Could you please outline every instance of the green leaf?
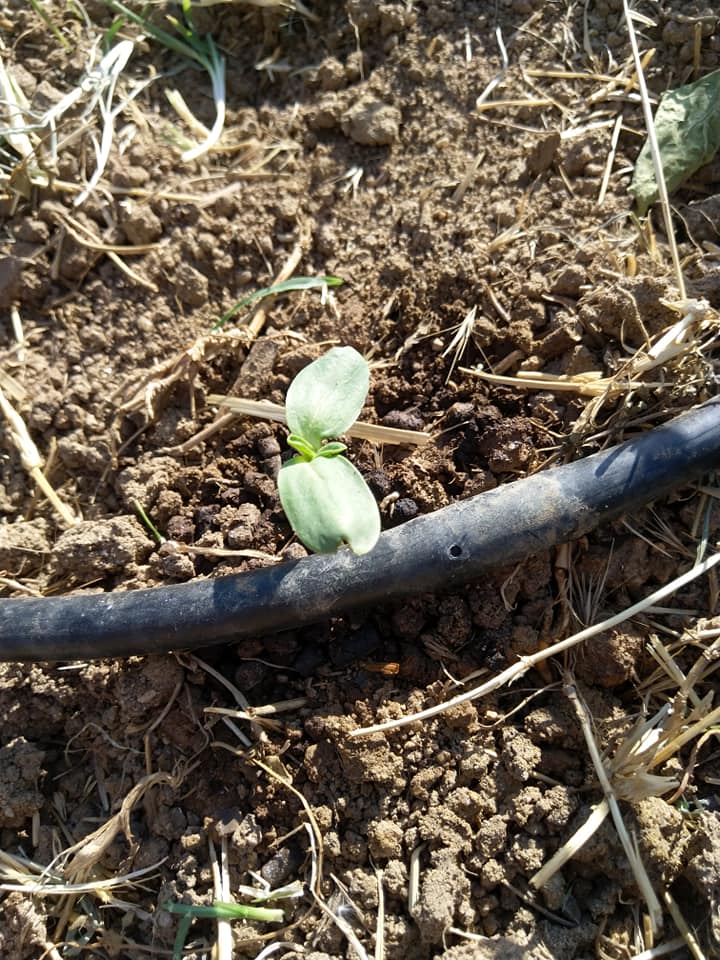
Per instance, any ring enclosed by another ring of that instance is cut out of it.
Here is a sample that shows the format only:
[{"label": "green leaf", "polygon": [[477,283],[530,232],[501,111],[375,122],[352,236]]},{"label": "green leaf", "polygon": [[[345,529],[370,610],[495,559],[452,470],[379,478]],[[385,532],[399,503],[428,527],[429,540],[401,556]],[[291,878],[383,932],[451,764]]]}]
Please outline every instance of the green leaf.
[{"label": "green leaf", "polygon": [[323,439],[334,438],[344,433],[357,419],[365,401],[369,387],[369,364],[353,347],[341,347],[332,349],[300,371],[291,384],[286,395],[286,417],[291,433],[299,435],[315,448],[319,448]]},{"label": "green leaf", "polygon": [[344,280],[333,276],[323,276],[321,277],[295,277],[270,287],[261,289],[247,296],[239,301],[215,322],[211,330],[218,329],[241,309],[261,299],[293,291],[343,285]]},{"label": "green leaf", "polygon": [[336,441],[331,441],[321,446],[315,455],[331,458],[343,453],[347,448],[346,444]]},{"label": "green leaf", "polygon": [[[720,147],[720,70],[716,70],[695,82],[666,92],[662,97],[654,119],[662,166],[669,194],[673,192],[686,178],[711,160]],[[646,141],[636,162],[632,183],[628,191],[636,197],[639,215],[644,216],[648,209],[659,197],[649,140]]]},{"label": "green leaf", "polygon": [[278,477],[278,488],[282,504],[291,526],[304,545],[314,552],[323,553],[333,552],[344,542],[357,554],[364,554],[373,548],[380,534],[380,515],[375,499],[357,469],[342,455],[329,457],[318,456],[308,462],[295,457],[281,467]]},{"label": "green leaf", "polygon": [[307,460],[313,459],[317,452],[313,446],[302,437],[296,434],[292,433],[287,438],[288,445],[295,449],[300,455],[302,459]]},{"label": "green leaf", "polygon": [[252,906],[221,901],[213,901],[212,905],[192,905],[170,902],[162,904],[162,908],[171,913],[192,918],[229,919],[253,920],[260,922],[284,922],[284,913],[281,909]]}]

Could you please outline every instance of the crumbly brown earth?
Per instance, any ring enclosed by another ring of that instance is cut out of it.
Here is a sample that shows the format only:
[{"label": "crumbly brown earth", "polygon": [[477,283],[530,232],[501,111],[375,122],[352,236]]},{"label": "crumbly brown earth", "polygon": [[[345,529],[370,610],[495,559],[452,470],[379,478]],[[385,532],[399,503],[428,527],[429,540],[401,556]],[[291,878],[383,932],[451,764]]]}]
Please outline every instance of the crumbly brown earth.
[{"label": "crumbly brown earth", "polygon": [[[185,129],[163,93],[174,85],[206,127],[215,119],[208,78],[149,40],[140,42],[119,86],[161,73],[118,117],[108,169],[88,201],[72,206],[95,161],[87,133],[60,148],[49,188],[32,187],[17,170],[3,200],[0,304],[17,306],[27,341],[18,348],[9,321],[0,328],[1,385],[48,461],[48,478],[82,522],[68,530],[33,488],[8,430],[0,438],[0,573],[5,597],[135,589],[241,572],[265,561],[159,548],[135,512],[138,502],[166,537],[188,547],[303,557],[279,506],[274,480],[286,445],[284,427],[239,418],[194,447],[186,443],[217,416],[206,396],[223,392],[282,403],[291,377],[332,343],[353,344],[375,364],[364,420],[433,432],[427,448],[379,448],[353,441],[350,453],[381,503],[385,528],[618,440],[633,421],[655,424],[713,393],[711,357],[666,370],[663,389],[647,387],[583,420],[587,399],[571,392],[536,392],[486,382],[460,369],[475,366],[511,376],[521,368],[556,374],[616,373],[632,351],[673,323],[675,290],[663,235],[635,225],[627,188],[644,129],[618,0],[589,3],[447,0],[432,2],[318,1],[309,13],[231,3],[196,9],[195,21],[227,57],[227,120],[220,149],[186,164],[174,142]],[[161,905],[212,901],[210,843],[227,849],[230,885],[311,883],[310,815],[323,843],[319,892],[373,956],[381,914],[385,958],[627,957],[653,945],[642,937],[642,900],[610,819],[538,894],[527,881],[587,818],[602,797],[579,724],[553,666],[491,696],[386,734],[351,740],[351,729],[404,715],[454,696],[462,679],[481,669],[485,678],[514,660],[638,600],[691,565],[704,522],[712,543],[720,528],[707,500],[686,489],[561,551],[529,558],[458,591],[403,599],[327,623],[209,649],[203,655],[0,667],[0,849],[43,865],[109,820],[143,777],[153,780],[85,872],[53,868],[60,878],[92,881],[153,868],[130,886],[68,899],[4,892],[0,957],[15,960],[45,956],[136,958],[171,954],[179,919]],[[711,739],[701,747],[679,803],[672,792],[621,807],[657,891],[669,889],[708,956],[718,956],[719,762]],[[673,643],[685,627],[716,613],[717,581],[702,578],[667,602],[677,608],[609,630],[579,651],[573,668],[602,748],[612,749],[645,707],[653,713],[673,692],[647,651],[651,634]],[[12,0],[0,12],[4,62],[38,115],[80,82],[94,42],[113,21],[105,3],[87,0],[90,28],[68,4],[40,5],[69,43],[63,46],[31,5]],[[647,9],[655,24],[641,27],[653,94],[720,67],[720,24],[710,4],[673,0]],[[720,308],[717,159],[674,197],[689,294]],[[355,955],[346,936],[307,894],[283,903],[291,928],[235,923],[234,957],[256,957],[266,942],[283,941],[282,956],[326,960]],[[296,275],[337,275],[346,282],[325,303],[314,290],[269,302],[258,335],[206,339],[203,350],[186,352],[238,299],[272,283],[298,248]],[[232,730],[206,708],[239,706],[219,674],[256,706],[298,699],[266,725],[236,718]],[[189,932],[187,957],[208,958],[217,932],[202,919]],[[509,70],[479,110],[475,102],[502,67],[496,28],[508,50]],[[476,322],[456,365],[451,336],[474,307]],[[655,772],[682,778],[689,749]],[[5,172],[18,165],[6,139],[0,157]],[[656,944],[678,935],[669,913]],[[684,670],[700,655],[675,649]],[[623,117],[614,158],[610,142],[618,116]]]}]

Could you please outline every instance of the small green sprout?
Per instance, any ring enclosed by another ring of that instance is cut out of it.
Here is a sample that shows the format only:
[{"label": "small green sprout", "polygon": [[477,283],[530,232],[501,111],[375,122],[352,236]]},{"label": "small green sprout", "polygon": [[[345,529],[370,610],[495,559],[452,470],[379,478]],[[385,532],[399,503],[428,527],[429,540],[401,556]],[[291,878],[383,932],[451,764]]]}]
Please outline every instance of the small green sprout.
[{"label": "small green sprout", "polygon": [[210,905],[189,905],[171,902],[161,904],[163,909],[181,917],[177,932],[173,950],[173,960],[182,960],[185,952],[185,944],[193,919],[198,918],[219,919],[229,920],[238,919],[262,922],[283,923],[285,918],[283,910],[279,909],[257,907],[220,901],[215,901]]},{"label": "small green sprout", "polygon": [[[194,26],[192,18],[193,9],[192,0],[179,0],[183,16],[182,20],[168,14],[167,19],[177,33],[175,35],[155,25],[145,16],[137,13],[118,0],[103,0],[117,13],[140,26],[142,30],[169,49],[197,63],[206,70],[211,80],[213,96],[215,102],[216,116],[213,126],[203,141],[182,153],[182,159],[187,162],[198,158],[210,150],[218,142],[223,130],[226,112],[226,103],[225,58],[219,53],[211,35],[201,37]],[[111,31],[116,29],[114,23]]]},{"label": "small green sprout", "polygon": [[304,545],[315,552],[324,553],[334,552],[344,542],[357,554],[364,554],[372,549],[380,534],[380,515],[375,499],[358,470],[342,455],[345,445],[333,439],[345,433],[358,417],[369,389],[369,367],[367,361],[351,346],[332,349],[302,370],[291,383],[286,398],[286,417],[290,432],[288,443],[299,453],[281,467],[278,477],[278,486],[281,502],[291,526]]},{"label": "small green sprout", "polygon": [[212,331],[219,328],[236,314],[241,309],[265,298],[293,291],[320,288],[324,292],[328,287],[342,285],[345,281],[333,276],[323,276],[321,277],[295,277],[267,288],[261,289],[243,298],[218,319],[212,327]]}]

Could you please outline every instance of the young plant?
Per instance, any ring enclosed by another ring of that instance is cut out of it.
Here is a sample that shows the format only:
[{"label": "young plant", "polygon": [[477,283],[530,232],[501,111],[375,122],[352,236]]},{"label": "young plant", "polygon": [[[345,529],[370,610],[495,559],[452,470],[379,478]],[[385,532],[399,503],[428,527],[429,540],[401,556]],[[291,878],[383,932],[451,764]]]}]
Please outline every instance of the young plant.
[{"label": "young plant", "polygon": [[344,542],[357,554],[364,554],[373,548],[380,534],[380,515],[375,499],[359,472],[342,454],[346,446],[334,439],[349,429],[360,413],[369,388],[369,367],[366,360],[350,346],[332,349],[302,370],[291,383],[286,398],[286,417],[290,432],[288,443],[299,453],[281,467],[278,478],[278,488],[283,508],[294,531],[306,547],[318,553],[334,552]]},{"label": "young plant", "polygon": [[213,331],[217,330],[243,308],[265,298],[279,295],[287,292],[317,288],[321,289],[324,297],[329,287],[342,285],[345,281],[333,276],[323,276],[319,277],[294,277],[269,287],[263,288],[241,299],[215,322],[211,329]]},{"label": "young plant", "polygon": [[209,151],[218,142],[223,130],[226,112],[226,99],[225,58],[219,53],[211,36],[201,37],[192,22],[192,0],[181,0],[180,4],[183,16],[182,20],[170,15],[167,18],[177,33],[175,35],[157,26],[144,16],[130,9],[118,0],[104,0],[113,10],[141,27],[145,33],[150,35],[164,46],[197,63],[206,70],[211,80],[213,97],[215,102],[216,116],[213,126],[203,141],[187,150],[182,155],[183,162],[196,159]]}]

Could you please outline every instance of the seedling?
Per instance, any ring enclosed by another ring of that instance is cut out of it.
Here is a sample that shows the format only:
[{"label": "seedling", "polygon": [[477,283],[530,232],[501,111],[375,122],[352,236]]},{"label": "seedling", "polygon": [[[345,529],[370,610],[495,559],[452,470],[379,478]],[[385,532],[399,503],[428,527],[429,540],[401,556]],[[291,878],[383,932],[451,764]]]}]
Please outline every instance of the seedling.
[{"label": "seedling", "polygon": [[334,439],[346,432],[359,416],[369,388],[369,367],[366,360],[352,347],[334,348],[302,370],[291,383],[286,398],[286,417],[290,432],[287,443],[299,453],[281,467],[278,478],[280,499],[291,526],[304,545],[315,552],[330,553],[346,542],[357,555],[372,550],[380,534],[380,515],[375,499],[359,472],[342,454],[346,446]]},{"label": "seedling", "polygon": [[320,277],[296,277],[259,290],[243,298],[239,301],[217,320],[211,329],[214,331],[223,325],[241,309],[265,298],[274,296],[293,291],[320,288],[325,296],[328,287],[342,285],[345,281],[333,276],[322,276]]},{"label": "seedling", "polygon": [[197,63],[206,70],[211,80],[213,97],[215,102],[216,116],[213,126],[203,141],[182,153],[182,159],[187,162],[198,158],[210,150],[218,142],[223,130],[226,111],[225,94],[225,59],[218,51],[211,36],[201,37],[196,30],[192,20],[192,0],[181,0],[182,20],[168,15],[168,20],[177,33],[172,34],[150,22],[147,18],[135,12],[117,0],[103,0],[116,12],[140,26],[144,31],[166,47]]},{"label": "seedling", "polygon": [[218,920],[229,920],[238,919],[262,922],[282,923],[284,919],[284,912],[280,909],[257,907],[219,901],[215,901],[210,905],[190,905],[172,902],[162,904],[163,909],[182,917],[178,927],[173,952],[173,960],[182,960],[185,950],[185,944],[193,919],[198,918],[204,918]]}]

